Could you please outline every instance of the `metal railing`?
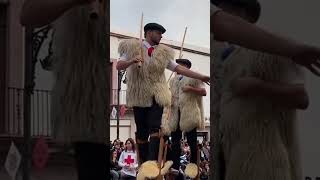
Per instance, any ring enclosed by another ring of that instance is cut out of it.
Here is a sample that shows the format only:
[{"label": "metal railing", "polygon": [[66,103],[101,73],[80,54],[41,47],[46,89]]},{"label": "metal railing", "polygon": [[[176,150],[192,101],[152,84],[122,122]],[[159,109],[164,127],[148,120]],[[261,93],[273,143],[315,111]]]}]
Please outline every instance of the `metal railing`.
[{"label": "metal railing", "polygon": [[[51,107],[51,95],[50,91],[46,90],[34,90],[31,96],[31,134],[33,137],[38,136],[44,136],[51,137],[51,119],[50,115]],[[1,134],[11,136],[23,136],[23,118],[24,120],[23,113],[23,105],[24,89],[18,88],[9,87],[7,92],[6,103],[6,107],[5,129]]]},{"label": "metal railing", "polygon": [[[48,90],[34,90],[31,96],[31,136],[36,137],[40,136],[51,137],[52,133],[51,110],[51,92]],[[0,133],[0,135],[22,137],[23,135],[23,105],[24,89],[20,88],[8,87],[6,95],[6,111],[5,116],[4,131]],[[111,106],[117,108],[118,102],[118,89],[113,89],[111,96]],[[120,98],[120,105],[126,105],[126,90],[121,90],[119,94]],[[111,118],[111,120],[116,120],[115,118]]]}]

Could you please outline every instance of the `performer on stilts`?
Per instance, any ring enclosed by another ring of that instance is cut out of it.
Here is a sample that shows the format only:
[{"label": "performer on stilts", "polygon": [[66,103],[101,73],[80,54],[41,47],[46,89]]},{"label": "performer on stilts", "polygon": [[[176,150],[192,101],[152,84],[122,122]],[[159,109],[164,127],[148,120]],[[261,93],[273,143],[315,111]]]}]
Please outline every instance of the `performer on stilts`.
[{"label": "performer on stilts", "polygon": [[[222,133],[222,139],[221,143],[223,152],[223,157],[225,164],[225,173],[223,178],[227,180],[267,180],[271,179],[276,180],[297,180],[302,178],[299,155],[296,123],[297,117],[296,113],[297,109],[306,109],[308,106],[308,96],[304,86],[303,73],[299,66],[294,64],[291,59],[265,53],[249,50],[245,48],[228,44],[221,58],[223,65],[222,86],[220,108],[221,117],[219,126]],[[253,23],[258,20],[260,12],[260,4],[255,0],[251,0],[244,3],[241,1],[230,1],[226,0],[221,2],[220,7],[229,12],[242,17],[249,22]],[[256,14],[250,14],[254,11],[247,11],[251,8],[256,9]]]},{"label": "performer on stilts", "polygon": [[127,69],[127,105],[133,108],[135,121],[137,129],[136,136],[138,147],[138,153],[141,163],[150,160],[157,160],[160,141],[160,133],[164,107],[171,107],[171,93],[167,84],[165,74],[165,69],[168,69],[177,73],[200,80],[204,82],[209,82],[210,77],[192,71],[174,62],[174,51],[166,45],[159,44],[162,37],[162,34],[166,32],[165,28],[159,24],[155,23],[149,23],[144,26],[144,35],[145,39],[142,44],[143,51],[141,51],[141,43],[136,39],[123,40],[120,44],[118,49],[121,56],[116,68],[119,70]]},{"label": "performer on stilts", "polygon": [[[196,79],[190,78],[177,73],[177,74],[170,82],[170,88],[172,95],[172,103],[170,111],[170,117],[168,121],[163,125],[163,129],[166,135],[171,135],[171,156],[173,161],[173,165],[171,169],[172,174],[175,176],[175,179],[183,179],[183,175],[179,172],[181,151],[181,147],[180,143],[182,136],[183,131],[187,139],[187,141],[190,146],[191,154],[190,163],[197,164],[197,128],[202,129],[204,128],[203,104],[202,102],[203,96],[206,96],[206,90],[203,82]],[[178,64],[190,69],[192,65],[191,61],[187,59],[177,59],[176,61]],[[197,172],[197,169],[193,170]]]}]

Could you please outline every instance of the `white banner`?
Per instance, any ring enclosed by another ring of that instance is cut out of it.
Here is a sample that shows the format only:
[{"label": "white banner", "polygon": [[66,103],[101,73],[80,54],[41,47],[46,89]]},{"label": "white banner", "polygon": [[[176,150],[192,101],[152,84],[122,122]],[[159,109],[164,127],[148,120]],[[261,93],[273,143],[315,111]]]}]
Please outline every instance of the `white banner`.
[{"label": "white banner", "polygon": [[114,106],[111,113],[111,117],[115,119],[117,114],[117,111],[115,107]]},{"label": "white banner", "polygon": [[13,180],[16,178],[16,175],[20,165],[21,159],[21,155],[17,148],[16,147],[13,142],[12,142],[7,156],[5,164],[5,168],[10,176]]}]

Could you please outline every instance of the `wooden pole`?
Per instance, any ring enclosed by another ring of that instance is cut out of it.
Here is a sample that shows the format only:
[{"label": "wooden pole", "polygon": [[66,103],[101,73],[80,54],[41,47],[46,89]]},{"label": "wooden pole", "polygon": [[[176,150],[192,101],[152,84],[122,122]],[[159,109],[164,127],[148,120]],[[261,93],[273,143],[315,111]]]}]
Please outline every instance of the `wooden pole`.
[{"label": "wooden pole", "polygon": [[186,31],[187,31],[187,27],[185,27],[185,29],[183,39],[180,50],[179,57],[180,59],[182,57],[182,53],[185,39]]},{"label": "wooden pole", "polygon": [[198,146],[197,148],[197,159],[198,173],[196,177],[196,180],[200,180],[200,150]]},{"label": "wooden pole", "polygon": [[[140,50],[141,56],[142,61],[143,59],[143,42],[142,37],[143,21],[143,12],[141,16],[140,27],[140,37],[139,41],[141,46]],[[138,164],[139,168],[141,164],[139,154],[139,146],[138,148],[139,144],[138,146],[139,143],[137,137],[136,140],[136,149]],[[142,64],[140,61],[138,64],[139,69],[140,68]]]},{"label": "wooden pole", "polygon": [[163,135],[160,129],[159,131],[160,143],[159,147],[158,158],[158,162],[159,174],[157,178],[158,180],[162,180],[164,178],[161,175],[162,164],[163,158],[163,153],[164,147],[163,149],[164,144],[164,140]]},{"label": "wooden pole", "polygon": [[140,48],[141,60],[142,61],[138,63],[138,67],[141,67],[142,66],[143,58],[143,41],[142,37],[143,31],[143,12],[141,16],[140,29],[140,39],[139,39],[141,47]]},{"label": "wooden pole", "polygon": [[163,168],[166,161],[167,152],[168,144],[166,141],[165,146],[163,158],[163,162],[162,167]]},{"label": "wooden pole", "polygon": [[[182,57],[182,54],[184,43],[187,30],[187,27],[185,27],[185,29],[182,42],[179,55],[179,59],[183,58]],[[171,79],[174,72],[172,72],[167,82],[168,84],[170,80]]]}]

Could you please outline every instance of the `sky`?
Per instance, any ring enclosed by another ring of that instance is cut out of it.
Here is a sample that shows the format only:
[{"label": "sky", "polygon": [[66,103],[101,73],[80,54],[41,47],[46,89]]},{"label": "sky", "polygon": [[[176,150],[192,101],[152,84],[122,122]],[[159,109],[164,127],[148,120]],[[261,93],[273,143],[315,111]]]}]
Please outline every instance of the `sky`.
[{"label": "sky", "polygon": [[144,24],[151,22],[159,23],[167,29],[166,33],[162,35],[164,39],[182,42],[185,27],[187,27],[187,31],[185,39],[185,44],[193,45],[208,48],[210,47],[210,0],[160,0],[156,1],[152,0],[110,0],[110,13],[111,17],[110,22],[110,30],[119,30],[132,33],[139,35],[140,29],[140,22],[142,11],[144,15]]}]

